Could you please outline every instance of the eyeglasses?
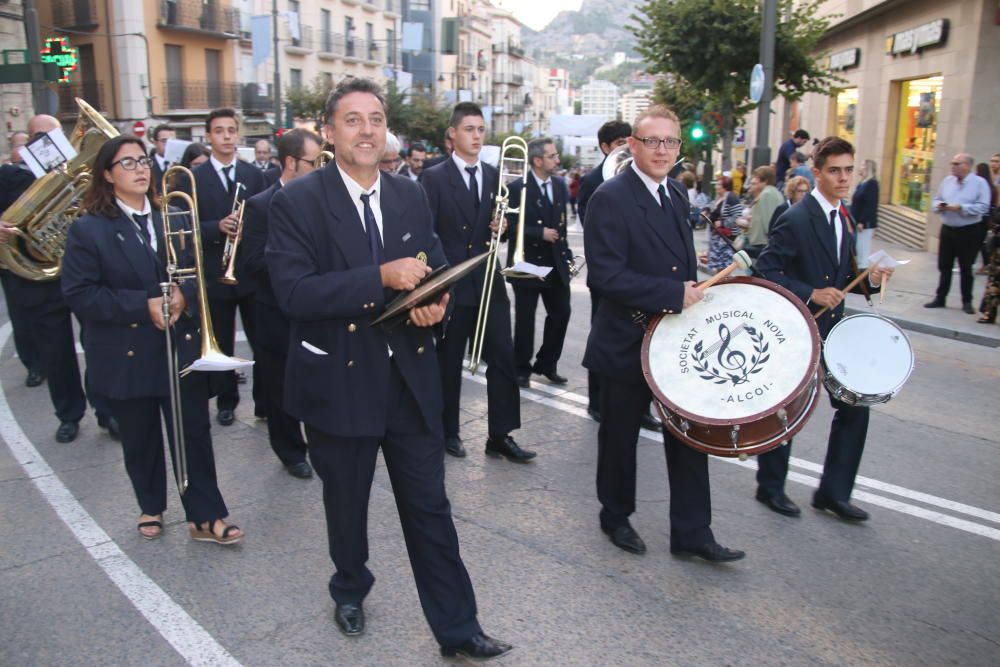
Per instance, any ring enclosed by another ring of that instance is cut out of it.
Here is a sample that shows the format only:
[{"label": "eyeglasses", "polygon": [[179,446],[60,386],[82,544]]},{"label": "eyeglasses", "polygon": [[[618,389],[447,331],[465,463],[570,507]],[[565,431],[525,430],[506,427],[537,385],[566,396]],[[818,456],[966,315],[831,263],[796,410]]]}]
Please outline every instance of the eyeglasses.
[{"label": "eyeglasses", "polygon": [[122,158],[112,163],[110,166],[112,168],[116,165],[120,165],[125,171],[134,171],[140,166],[147,169],[151,167],[151,160],[146,155],[138,158],[128,157]]},{"label": "eyeglasses", "polygon": [[654,137],[635,137],[635,139],[643,143],[645,147],[651,150],[655,150],[662,144],[668,149],[678,149],[682,144],[681,140],[673,137],[669,137],[661,139]]},{"label": "eyeglasses", "polygon": [[307,159],[300,157],[293,157],[298,162],[304,162],[313,166],[318,168],[321,157],[318,157],[312,160]]},{"label": "eyeglasses", "polygon": [[808,194],[811,190],[807,188],[803,188],[805,189],[796,189],[795,192],[799,194]]}]

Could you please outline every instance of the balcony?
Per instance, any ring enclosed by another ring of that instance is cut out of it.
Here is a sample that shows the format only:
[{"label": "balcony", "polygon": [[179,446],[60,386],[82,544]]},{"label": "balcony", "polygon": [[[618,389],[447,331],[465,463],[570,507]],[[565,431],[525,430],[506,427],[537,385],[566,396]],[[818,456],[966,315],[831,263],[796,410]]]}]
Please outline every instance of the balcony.
[{"label": "balcony", "polygon": [[240,29],[239,11],[231,8],[218,6],[214,3],[201,0],[162,0],[158,24],[160,28],[208,34],[225,38],[238,38]]},{"label": "balcony", "polygon": [[75,101],[75,97],[79,97],[98,110],[104,110],[103,83],[99,81],[78,81],[66,84],[59,84],[56,89],[58,100],[58,114],[77,116],[79,112],[79,108]]},{"label": "balcony", "polygon": [[325,31],[319,33],[316,48],[321,59],[331,59],[337,57],[343,57],[346,52],[346,43],[344,35],[332,32]]},{"label": "balcony", "polygon": [[513,56],[523,58],[525,55],[525,51],[522,47],[510,44],[508,48],[508,53]]},{"label": "balcony", "polygon": [[475,58],[474,54],[470,51],[469,51],[459,53],[459,67],[471,69],[475,63]]},{"label": "balcony", "polygon": [[360,59],[358,44],[358,40],[349,37],[345,42],[344,55],[345,58]]},{"label": "balcony", "polygon": [[315,47],[313,36],[313,31],[312,27],[306,26],[300,26],[299,33],[299,37],[295,38],[289,35],[285,48],[286,52],[301,55],[313,51]]},{"label": "balcony", "polygon": [[373,40],[365,42],[365,46],[366,60],[370,63],[381,63],[380,49],[377,43]]},{"label": "balcony", "polygon": [[185,110],[207,110],[220,107],[236,107],[242,100],[241,91],[238,84],[229,82],[189,80],[185,79],[168,79],[163,82],[163,89],[162,100],[165,112]]},{"label": "balcony", "polygon": [[524,84],[524,79],[523,75],[515,74],[511,76],[510,84],[511,83],[516,86],[520,86]]},{"label": "balcony", "polygon": [[92,30],[98,27],[97,13],[95,0],[53,0],[52,7],[53,26],[58,28]]},{"label": "balcony", "polygon": [[255,83],[249,83],[240,85],[240,107],[244,114],[262,114],[274,111],[274,102],[273,98],[270,94],[270,86],[268,86],[269,94],[265,96],[259,95],[259,86]]},{"label": "balcony", "polygon": [[398,18],[401,14],[401,0],[384,0],[384,6],[383,10],[385,13],[395,15],[394,17]]},{"label": "balcony", "polygon": [[369,12],[374,12],[379,11],[380,7],[379,8],[380,3],[376,0],[362,0],[362,9]]}]

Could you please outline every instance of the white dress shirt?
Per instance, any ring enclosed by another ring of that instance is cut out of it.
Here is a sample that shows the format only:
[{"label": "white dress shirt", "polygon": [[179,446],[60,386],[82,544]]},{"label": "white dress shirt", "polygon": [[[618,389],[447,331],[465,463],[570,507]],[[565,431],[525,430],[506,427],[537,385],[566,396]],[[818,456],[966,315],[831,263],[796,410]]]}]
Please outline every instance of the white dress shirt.
[{"label": "white dress shirt", "polygon": [[225,173],[223,171],[223,167],[232,166],[232,168],[229,172],[231,181],[235,184],[237,180],[236,176],[237,158],[234,156],[233,160],[228,165],[220,162],[214,156],[210,156],[209,159],[221,182],[224,190],[228,190],[228,185]]},{"label": "white dress shirt", "polygon": [[660,200],[658,190],[661,184],[664,188],[667,200],[673,205],[670,195],[670,191],[668,186],[669,176],[665,177],[662,181],[658,182],[654,180],[639,169],[633,159],[630,166],[633,170],[640,178],[650,193],[657,205],[660,206]]},{"label": "white dress shirt", "polygon": [[483,170],[481,161],[477,160],[475,164],[471,164],[467,163],[454,152],[450,156],[458,167],[466,187],[468,190],[470,174],[466,170],[467,167],[476,167],[476,175],[479,198],[480,203],[482,201],[483,175]]},{"label": "white dress shirt", "polygon": [[551,179],[541,180],[532,168],[531,174],[544,197],[548,199],[549,203],[553,203],[554,201],[553,194],[554,196]]},{"label": "white dress shirt", "polygon": [[337,168],[343,180],[367,235],[367,230],[364,212],[364,203],[361,199],[361,194],[371,194],[369,200],[376,222],[380,238],[384,245],[383,222],[380,200],[381,178],[379,173],[373,186],[367,189],[363,188],[355,181],[337,164]]},{"label": "white dress shirt", "polygon": [[843,228],[844,222],[840,213],[840,199],[836,200],[836,204],[828,202],[823,194],[816,187],[810,193],[816,200],[822,208],[826,222],[829,226],[831,211],[836,211],[838,224],[834,225],[836,242],[836,256],[839,263],[841,257],[841,249],[843,237]]},{"label": "white dress shirt", "polygon": [[141,244],[145,245],[145,240],[139,232],[138,224],[132,216],[138,214],[147,216],[146,221],[147,230],[149,235],[151,249],[156,253],[158,249],[158,242],[153,219],[151,215],[151,206],[148,198],[144,197],[143,210],[137,210],[130,207],[120,199],[116,197],[116,203],[133,225],[135,228],[136,234]]}]

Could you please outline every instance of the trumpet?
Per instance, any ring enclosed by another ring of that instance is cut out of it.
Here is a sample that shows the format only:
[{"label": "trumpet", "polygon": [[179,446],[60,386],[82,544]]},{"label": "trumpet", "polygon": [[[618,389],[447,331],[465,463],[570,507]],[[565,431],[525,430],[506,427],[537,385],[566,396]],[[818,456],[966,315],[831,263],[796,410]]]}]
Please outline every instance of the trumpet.
[{"label": "trumpet", "polygon": [[[511,136],[503,141],[499,162],[499,180],[492,225],[493,231],[486,261],[486,270],[473,337],[471,356],[468,369],[473,375],[477,372],[480,364],[485,338],[485,330],[496,271],[498,248],[506,226],[506,215],[511,214],[519,214],[514,249],[511,266],[499,271],[503,276],[513,278],[538,278],[534,274],[522,272],[515,268],[518,264],[524,262],[524,218],[528,171],[527,142],[519,136]],[[519,204],[517,208],[510,207],[510,196],[507,184],[508,179],[519,175],[522,181]],[[519,164],[520,172],[516,171]]]},{"label": "trumpet", "polygon": [[241,192],[246,188],[241,182],[235,182],[234,187],[233,207],[230,215],[237,215],[235,234],[231,236],[227,235],[222,254],[222,263],[223,276],[219,277],[219,282],[229,285],[237,285],[238,281],[235,275],[235,266],[237,250],[242,238],[243,230],[243,218],[245,207],[245,198],[241,198]]},{"label": "trumpet", "polygon": [[575,255],[568,260],[568,266],[569,278],[571,280],[578,276],[585,265],[586,261],[584,257],[580,255]]},{"label": "trumpet", "polygon": [[[166,327],[166,345],[170,394],[172,432],[167,432],[175,453],[175,477],[179,494],[183,496],[189,484],[182,410],[180,379],[196,368],[197,361],[181,370],[170,322],[170,303],[174,287],[188,280],[196,280],[198,291],[201,341],[200,360],[226,358],[216,342],[209,310],[204,274],[200,221],[198,216],[196,187],[192,172],[183,166],[175,165],[168,168],[163,176],[164,187],[160,202],[167,280],[159,284],[163,295],[163,314]],[[191,188],[191,195],[181,191],[168,191],[166,185],[170,176],[178,172],[186,176]],[[191,237],[194,266],[183,266],[179,252],[186,248],[187,237]],[[183,219],[175,230],[174,217]],[[170,205],[175,202],[179,203],[175,208]],[[190,225],[183,224],[190,219]]]}]

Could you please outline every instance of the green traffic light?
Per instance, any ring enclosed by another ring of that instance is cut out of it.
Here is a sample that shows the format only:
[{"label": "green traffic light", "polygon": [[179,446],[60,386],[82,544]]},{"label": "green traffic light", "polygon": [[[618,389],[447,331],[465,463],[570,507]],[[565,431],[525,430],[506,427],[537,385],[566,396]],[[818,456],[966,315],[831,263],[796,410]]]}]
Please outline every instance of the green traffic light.
[{"label": "green traffic light", "polygon": [[704,129],[700,125],[696,125],[691,128],[690,135],[692,139],[696,141],[701,140],[704,136]]}]

